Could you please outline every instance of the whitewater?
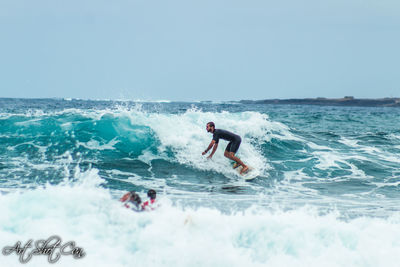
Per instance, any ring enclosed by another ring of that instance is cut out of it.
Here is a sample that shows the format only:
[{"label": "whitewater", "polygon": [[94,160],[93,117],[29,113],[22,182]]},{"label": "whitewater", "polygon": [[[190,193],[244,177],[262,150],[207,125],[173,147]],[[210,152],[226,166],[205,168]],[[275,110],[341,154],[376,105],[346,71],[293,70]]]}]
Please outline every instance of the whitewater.
[{"label": "whitewater", "polygon": [[[73,241],[87,253],[80,259],[62,255],[54,266],[367,266],[400,266],[400,145],[399,108],[245,104],[238,102],[170,102],[100,101],[65,99],[0,99],[0,250],[0,266],[22,266],[17,254],[5,255],[3,248],[28,241],[46,239],[57,234],[64,242]],[[254,180],[246,181],[239,176],[223,153],[227,142],[221,141],[212,161],[201,155],[213,137],[204,129],[208,121],[214,121],[217,127],[241,135],[242,142],[237,155],[261,173]],[[145,200],[148,189],[157,190],[158,208],[150,212],[137,213],[125,208],[118,199],[127,192],[134,190]],[[45,255],[36,255],[26,265],[31,266],[51,265]]]}]

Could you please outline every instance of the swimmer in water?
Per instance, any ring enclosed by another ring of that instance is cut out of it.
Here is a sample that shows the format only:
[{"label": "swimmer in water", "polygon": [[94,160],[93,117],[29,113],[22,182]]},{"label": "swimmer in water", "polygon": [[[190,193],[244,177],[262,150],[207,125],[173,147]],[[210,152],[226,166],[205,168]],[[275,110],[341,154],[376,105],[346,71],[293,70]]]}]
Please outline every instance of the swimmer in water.
[{"label": "swimmer in water", "polygon": [[130,191],[122,196],[120,199],[121,202],[124,202],[124,206],[127,208],[132,209],[132,210],[137,212],[142,211],[142,206],[140,205],[142,201],[141,200],[140,196],[134,191]]},{"label": "swimmer in water", "polygon": [[149,199],[149,200],[144,202],[142,205],[142,210],[153,210],[155,209],[156,197],[156,191],[152,189],[150,189],[149,191],[148,189],[147,195]]}]

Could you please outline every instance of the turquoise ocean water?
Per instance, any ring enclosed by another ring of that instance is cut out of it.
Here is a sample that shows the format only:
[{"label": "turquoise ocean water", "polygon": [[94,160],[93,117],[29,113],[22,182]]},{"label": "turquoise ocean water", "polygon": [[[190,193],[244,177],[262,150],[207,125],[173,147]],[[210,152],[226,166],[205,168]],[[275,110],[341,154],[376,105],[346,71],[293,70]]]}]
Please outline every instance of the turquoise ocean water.
[{"label": "turquoise ocean water", "polygon": [[[55,266],[400,266],[400,108],[377,108],[242,104],[233,102],[196,102],[192,103],[66,100],[62,99],[0,99],[0,248],[29,240],[45,239],[56,234],[64,240],[73,240],[87,252],[84,258],[61,257]],[[221,141],[215,156],[210,161],[201,155],[213,137],[204,129],[207,121],[214,121],[217,127],[237,133],[243,138],[237,155],[245,162],[257,169],[260,175],[251,181],[244,181],[231,167],[230,163],[223,155],[227,142]],[[132,190],[139,192],[143,200],[149,188],[157,190],[160,207],[152,212],[136,213],[124,208],[118,200],[126,192]],[[21,266],[17,255],[0,255],[0,266]],[[28,266],[44,266],[49,264],[45,256],[35,256]]]}]

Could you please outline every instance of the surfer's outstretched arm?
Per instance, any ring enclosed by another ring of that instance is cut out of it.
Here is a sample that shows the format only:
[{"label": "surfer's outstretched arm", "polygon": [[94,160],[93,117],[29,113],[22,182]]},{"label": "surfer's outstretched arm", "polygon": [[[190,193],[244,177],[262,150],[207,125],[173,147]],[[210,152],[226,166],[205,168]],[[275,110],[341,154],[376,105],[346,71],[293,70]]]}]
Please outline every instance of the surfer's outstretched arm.
[{"label": "surfer's outstretched arm", "polygon": [[215,142],[216,141],[212,140],[207,148],[202,154],[202,155],[206,155],[204,154],[208,153],[209,150],[214,146]]},{"label": "surfer's outstretched arm", "polygon": [[[211,159],[217,149],[218,145],[218,143],[215,143],[213,147],[213,149],[211,153],[211,154],[206,158]],[[213,141],[215,142],[214,139]]]},{"label": "surfer's outstretched arm", "polygon": [[203,155],[205,155],[212,147],[213,149],[211,153],[208,157],[208,158],[212,158],[212,157],[216,150],[218,146],[218,143],[215,142],[215,140],[212,140],[208,147],[202,154]]}]

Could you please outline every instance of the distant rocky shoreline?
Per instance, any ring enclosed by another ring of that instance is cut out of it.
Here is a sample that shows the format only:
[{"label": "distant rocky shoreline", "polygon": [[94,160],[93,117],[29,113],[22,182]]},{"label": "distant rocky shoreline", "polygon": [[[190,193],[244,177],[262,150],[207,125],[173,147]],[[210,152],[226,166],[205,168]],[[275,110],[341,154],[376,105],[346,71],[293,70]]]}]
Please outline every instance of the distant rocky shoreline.
[{"label": "distant rocky shoreline", "polygon": [[315,98],[293,99],[277,99],[255,100],[241,100],[240,103],[247,104],[271,104],[294,105],[308,105],[331,106],[346,106],[369,107],[400,107],[400,98],[391,98],[369,99],[358,99],[351,96],[347,96],[342,98],[321,98],[323,97]]}]

